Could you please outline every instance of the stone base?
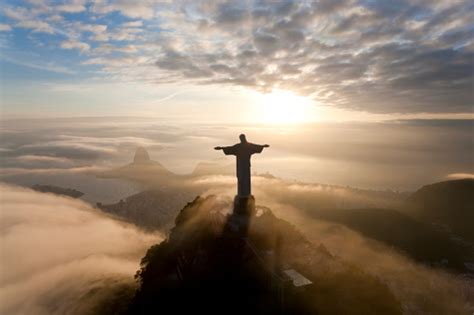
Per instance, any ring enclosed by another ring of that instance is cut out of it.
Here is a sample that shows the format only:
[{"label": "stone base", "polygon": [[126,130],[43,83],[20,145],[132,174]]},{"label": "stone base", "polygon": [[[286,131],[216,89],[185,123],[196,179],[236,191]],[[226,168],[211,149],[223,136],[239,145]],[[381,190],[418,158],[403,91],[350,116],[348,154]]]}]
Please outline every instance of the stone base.
[{"label": "stone base", "polygon": [[249,229],[252,218],[256,214],[255,205],[255,198],[251,195],[246,197],[242,197],[237,195],[234,199],[233,210],[232,214],[228,216],[227,226],[230,230],[229,231],[235,236],[242,237],[246,237]]},{"label": "stone base", "polygon": [[242,197],[237,195],[234,199],[233,213],[235,214],[251,216],[255,214],[255,199],[253,195],[249,195],[248,197]]}]

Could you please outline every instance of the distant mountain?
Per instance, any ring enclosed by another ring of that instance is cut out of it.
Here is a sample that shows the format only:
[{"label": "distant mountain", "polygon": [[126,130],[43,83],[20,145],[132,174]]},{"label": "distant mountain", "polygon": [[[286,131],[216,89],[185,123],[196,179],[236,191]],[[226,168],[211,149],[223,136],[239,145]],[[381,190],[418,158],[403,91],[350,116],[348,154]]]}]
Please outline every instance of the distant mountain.
[{"label": "distant mountain", "polygon": [[458,236],[474,244],[474,179],[461,179],[459,180],[446,181],[424,186],[409,197],[406,203],[411,214],[418,218],[427,222],[435,224],[448,232]]},{"label": "distant mountain", "polygon": [[191,176],[196,176],[217,175],[231,175],[235,174],[235,165],[233,164],[226,164],[211,162],[201,162],[197,164],[195,168],[191,174]]},{"label": "distant mountain", "polygon": [[182,181],[189,178],[212,175],[226,175],[235,174],[235,166],[233,163],[225,164],[213,162],[199,162],[191,174],[179,175],[172,172],[167,169],[160,163],[151,159],[147,150],[142,147],[138,147],[136,151],[132,162],[126,165],[95,174],[100,178],[117,178],[134,181],[148,186],[149,187],[161,187],[176,184],[180,187],[182,186]]},{"label": "distant mountain", "polygon": [[59,187],[59,186],[48,185],[44,185],[36,184],[31,187],[33,190],[41,192],[57,194],[58,195],[62,195],[74,198],[79,198],[85,194],[75,189]]},{"label": "distant mountain", "polygon": [[135,154],[133,162],[133,164],[146,164],[151,162],[149,155],[146,149],[142,147],[138,147]]},{"label": "distant mountain", "polygon": [[215,314],[402,314],[402,305],[383,281],[334,256],[322,245],[316,246],[311,243],[291,224],[274,216],[269,208],[259,208],[248,229],[244,228],[246,217],[235,215],[224,215],[230,205],[213,196],[204,198],[198,197],[183,208],[176,218],[174,227],[166,240],[151,247],[142,260],[140,269],[136,276],[140,284],[129,310],[129,314],[154,314],[162,310],[178,314],[192,313]]},{"label": "distant mountain", "polygon": [[104,178],[118,178],[136,181],[144,184],[159,183],[166,181],[174,180],[180,177],[180,176],[173,173],[165,168],[163,165],[156,161],[151,160],[148,153],[144,147],[138,147],[134,156],[133,162],[124,166],[98,173],[97,176]]},{"label": "distant mountain", "polygon": [[150,190],[138,193],[128,197],[114,204],[107,204],[97,203],[97,207],[103,211],[117,216],[146,229],[154,230],[159,229],[165,229],[171,225],[179,210],[185,206],[187,201],[195,196],[190,192],[184,192],[156,190]]}]

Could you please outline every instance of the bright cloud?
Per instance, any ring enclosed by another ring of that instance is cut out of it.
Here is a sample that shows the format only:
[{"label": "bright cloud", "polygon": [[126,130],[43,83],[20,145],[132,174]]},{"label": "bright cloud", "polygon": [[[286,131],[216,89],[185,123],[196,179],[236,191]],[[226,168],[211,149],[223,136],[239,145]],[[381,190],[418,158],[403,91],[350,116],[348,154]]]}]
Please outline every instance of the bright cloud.
[{"label": "bright cloud", "polygon": [[52,27],[47,23],[42,21],[36,21],[32,20],[34,21],[23,21],[19,22],[16,26],[23,28],[31,29],[35,32],[40,32],[52,34],[54,31]]},{"label": "bright cloud", "polygon": [[2,248],[2,267],[0,271],[0,310],[2,314],[94,314],[93,310],[103,301],[111,298],[114,294],[112,283],[126,285],[130,287],[134,285],[133,275],[139,264],[140,259],[148,247],[162,239],[160,235],[143,233],[132,226],[103,215],[83,202],[49,194],[40,193],[17,187],[0,184],[0,190],[2,197],[2,223],[0,227]]},{"label": "bright cloud", "polygon": [[77,49],[81,52],[86,52],[90,50],[90,45],[86,43],[72,40],[66,40],[68,41],[63,41],[60,46],[61,48],[66,49]]}]

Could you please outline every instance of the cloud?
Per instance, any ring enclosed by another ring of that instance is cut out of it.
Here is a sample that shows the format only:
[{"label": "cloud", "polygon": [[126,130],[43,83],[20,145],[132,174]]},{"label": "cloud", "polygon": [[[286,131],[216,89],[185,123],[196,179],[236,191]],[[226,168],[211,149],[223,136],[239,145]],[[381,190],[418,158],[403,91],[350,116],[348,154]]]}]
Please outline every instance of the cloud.
[{"label": "cloud", "polygon": [[75,163],[71,160],[66,158],[52,156],[42,155],[24,155],[17,157],[17,160],[22,163],[25,163],[26,165],[31,164],[40,169],[42,165],[65,166],[71,166]]},{"label": "cloud", "polygon": [[[68,39],[59,45],[66,49],[76,49],[91,56],[91,60],[80,61],[83,66],[94,64],[100,67],[100,74],[127,81],[143,81],[159,83],[180,83],[241,86],[268,93],[274,89],[289,90],[313,99],[321,105],[374,113],[470,113],[472,104],[472,60],[474,55],[471,16],[474,9],[467,0],[451,2],[405,0],[395,5],[370,1],[341,0],[297,1],[246,1],[242,2],[206,1],[118,1],[95,0],[87,7],[91,20],[101,19],[101,25],[88,24],[71,17],[64,18],[60,15],[63,11],[78,12],[84,8],[83,0],[46,6],[42,1],[36,1],[30,8],[9,6],[2,11],[6,17],[37,32],[64,34]],[[141,65],[135,66],[129,62],[137,52],[154,67]],[[107,49],[92,49],[91,41],[110,43]],[[126,19],[117,23],[111,13],[120,13]],[[108,58],[115,53],[120,53],[113,62],[97,62]],[[122,49],[133,46],[137,49]]]},{"label": "cloud", "polygon": [[462,179],[469,178],[474,179],[474,174],[470,173],[453,173],[446,176],[448,177],[446,178],[451,179]]},{"label": "cloud", "polygon": [[[142,146],[149,150],[150,156],[174,172],[181,174],[191,173],[198,163],[219,159],[226,164],[231,164],[233,160],[211,149],[219,145],[230,145],[238,141],[237,135],[244,132],[251,142],[269,143],[272,147],[261,155],[254,156],[252,160],[253,171],[260,173],[268,172],[282,178],[293,178],[303,181],[379,189],[415,190],[426,184],[446,179],[448,173],[474,173],[471,157],[473,120],[403,120],[366,123],[356,122],[307,124],[296,128],[252,127],[241,125],[228,126],[219,124],[195,125],[158,121],[154,118],[135,118],[103,117],[99,118],[81,118],[57,120],[6,120],[2,122],[2,149],[0,153],[0,163],[6,173],[33,172],[35,168],[41,170],[92,167],[110,168],[130,163],[137,147]],[[60,92],[86,94],[90,92],[88,85],[52,86]],[[38,156],[51,157],[58,160],[49,162],[30,159],[26,161],[20,156]],[[172,93],[168,95],[155,95],[154,102],[158,103],[171,97],[181,97]],[[60,163],[61,158],[72,161],[72,165]],[[104,90],[115,87],[103,86]],[[118,62],[111,58],[110,62]]]},{"label": "cloud", "polygon": [[2,24],[4,23],[0,24],[0,32],[7,32],[12,30],[10,29],[12,29],[10,25],[6,24]]},{"label": "cloud", "polygon": [[[81,126],[82,123],[71,123],[68,128],[54,123],[46,130],[40,131],[47,125],[35,126],[30,123],[21,123],[12,130],[3,130],[2,140],[5,145],[0,152],[1,175],[5,176],[19,174],[31,174],[40,172],[44,173],[70,170],[91,169],[107,166],[125,164],[131,162],[137,146],[144,146],[155,153],[163,148],[162,143],[152,135],[142,131],[138,128],[125,127],[119,128],[110,125],[105,121],[105,125],[96,124]],[[19,125],[27,128],[25,130],[21,128],[16,129]],[[127,128],[126,133],[130,136],[122,136]],[[78,92],[87,93],[86,89]],[[7,122],[4,126],[11,124]],[[101,133],[101,137],[96,136]]]},{"label": "cloud", "polygon": [[136,20],[138,21],[127,22],[122,25],[125,27],[141,27],[143,26],[143,22],[140,20]]},{"label": "cloud", "polygon": [[85,3],[85,1],[81,0],[74,0],[67,3],[56,6],[58,7],[55,8],[59,11],[69,13],[77,13],[82,12],[86,10]]},{"label": "cloud", "polygon": [[4,15],[9,18],[14,20],[21,21],[26,20],[31,17],[30,16],[28,11],[26,8],[18,7],[5,7],[3,11]]},{"label": "cloud", "polygon": [[[387,209],[400,208],[407,194],[392,191],[376,190],[365,190],[344,186],[326,185],[291,181],[283,179],[254,174],[252,178],[253,190],[255,194],[259,196],[259,200],[262,205],[269,205],[273,204],[290,205],[304,209],[311,209],[315,211],[322,209],[360,209],[364,208],[381,209]],[[197,187],[208,191],[204,194],[213,194],[231,197],[235,194],[236,178],[232,175],[211,175],[188,179],[190,180],[182,183],[194,188]]]},{"label": "cloud", "polygon": [[42,33],[54,34],[55,32],[54,28],[47,22],[37,18],[40,12],[35,12],[34,10],[30,10],[24,7],[16,7],[6,6],[3,11],[4,15],[10,19],[16,22],[14,25],[16,27],[31,29],[35,32]]},{"label": "cloud", "polygon": [[89,35],[89,39],[95,41],[108,41],[110,37],[108,30],[108,25],[104,24],[97,24],[78,22],[66,22],[67,27],[69,31],[68,37],[72,39],[76,39],[81,37],[85,37],[86,34]]},{"label": "cloud", "polygon": [[[166,27],[177,30],[186,40],[177,49],[174,33],[164,34],[163,54],[158,54],[156,65],[162,70],[181,75],[175,80],[188,80],[206,84],[218,83],[248,86],[265,92],[275,88],[292,90],[311,97],[323,104],[378,113],[439,112],[469,112],[472,103],[471,84],[473,75],[471,69],[472,51],[462,46],[471,42],[467,35],[469,29],[468,12],[472,9],[467,2],[460,2],[451,6],[439,6],[426,2],[419,4],[407,1],[395,10],[389,5],[350,1],[318,1],[310,5],[303,2],[286,2],[279,6],[273,2],[260,1],[247,3],[216,3],[212,5],[196,4],[195,14],[186,14],[186,5],[182,6],[182,11],[177,12],[164,23]],[[423,31],[413,28],[414,23],[421,23]],[[191,36],[201,30],[200,36]],[[453,20],[457,23],[446,23]]]},{"label": "cloud", "polygon": [[68,40],[61,42],[60,47],[64,49],[76,49],[80,51],[82,53],[88,52],[90,49],[90,45],[86,43],[75,40]]},{"label": "cloud", "polygon": [[46,22],[37,20],[31,20],[27,21],[21,21],[17,24],[15,25],[18,27],[30,29],[33,29],[34,32],[38,32],[52,34],[55,32],[53,28]]},{"label": "cloud", "polygon": [[36,192],[2,184],[0,188],[2,196],[2,222],[0,226],[2,249],[2,267],[0,271],[0,313],[5,314],[63,314],[67,312],[73,314],[96,313],[101,303],[109,302],[117,292],[117,288],[127,288],[133,290],[134,285],[133,276],[138,267],[140,259],[148,247],[162,239],[160,235],[143,233],[130,225],[116,221],[79,201]]},{"label": "cloud", "polygon": [[149,19],[154,16],[154,5],[157,3],[154,1],[126,1],[122,0],[116,1],[104,1],[100,0],[95,2],[91,8],[92,12],[100,14],[107,14],[113,12],[118,11],[125,16],[132,18],[138,18]]},{"label": "cloud", "polygon": [[[135,53],[139,51],[137,47],[134,45],[118,46],[106,44],[103,44],[96,48],[95,52],[102,54],[109,54],[115,52],[130,53]],[[84,62],[84,64],[106,64],[107,60],[100,58],[91,58]]]},{"label": "cloud", "polygon": [[4,167],[0,169],[0,176],[3,177],[22,175],[31,175],[40,174],[48,176],[49,175],[54,175],[52,176],[60,175],[62,176],[80,174],[93,175],[99,172],[107,171],[107,168],[96,166],[84,166],[76,167],[64,168],[64,166],[60,168],[50,167],[52,165],[42,166],[46,168],[41,168],[41,165],[35,165],[35,168],[8,167]]},{"label": "cloud", "polygon": [[58,141],[47,142],[40,144],[23,145],[17,152],[32,153],[42,154],[46,155],[49,154],[58,157],[69,158],[75,160],[93,160],[100,157],[113,156],[116,152],[114,148],[87,143],[79,141],[68,143],[67,141],[60,140]]}]

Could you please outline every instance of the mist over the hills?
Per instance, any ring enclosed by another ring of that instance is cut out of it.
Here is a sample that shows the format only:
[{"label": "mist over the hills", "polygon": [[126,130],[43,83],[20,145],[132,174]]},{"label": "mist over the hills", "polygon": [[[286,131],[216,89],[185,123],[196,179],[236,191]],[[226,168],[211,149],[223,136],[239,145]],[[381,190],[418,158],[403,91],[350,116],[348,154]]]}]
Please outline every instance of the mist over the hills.
[{"label": "mist over the hills", "polygon": [[118,165],[129,163],[137,146],[145,146],[152,157],[173,172],[180,174],[191,173],[198,163],[205,161],[230,161],[217,154],[211,149],[217,145],[229,145],[239,141],[235,136],[244,131],[253,142],[265,142],[272,145],[272,149],[265,153],[265,159],[253,158],[253,171],[260,173],[268,172],[280,177],[312,182],[378,189],[414,190],[427,183],[439,181],[459,173],[474,174],[470,149],[473,144],[472,135],[472,120],[416,120],[373,122],[320,123],[297,126],[277,126],[198,124],[177,121],[165,123],[155,119],[137,118],[104,118],[73,118],[61,120],[5,120],[1,122],[2,144],[0,150],[1,178],[10,182],[18,182],[42,174],[88,173]]},{"label": "mist over the hills", "polygon": [[[161,240],[159,235],[146,234],[129,225],[106,216],[80,201],[35,192],[16,187],[2,185],[2,201],[5,206],[2,229],[5,267],[2,277],[1,300],[8,300],[3,305],[4,314],[34,313],[39,314],[60,314],[70,308],[74,314],[97,314],[110,304],[115,305],[117,300],[130,301],[135,284],[131,276],[139,267],[139,260],[150,245]],[[440,268],[433,269],[413,260],[397,249],[363,235],[343,225],[313,217],[307,209],[317,210],[328,207],[396,206],[399,202],[395,193],[360,191],[348,188],[290,182],[276,178],[256,176],[255,181],[255,192],[258,204],[272,209],[276,216],[288,221],[304,234],[314,246],[323,244],[331,253],[382,281],[400,302],[405,314],[432,313],[436,310],[439,314],[462,313],[470,307],[469,302],[474,295],[472,279],[454,275]],[[181,188],[175,183],[168,188],[167,192],[170,196],[195,189],[204,195],[213,194],[220,196],[215,203],[206,205],[210,210],[229,208],[234,191],[234,178],[227,176],[204,176],[193,179],[183,180]],[[28,296],[29,303],[22,303],[20,296]],[[18,263],[19,257],[29,258]],[[152,207],[148,210],[155,212],[160,210]],[[155,205],[163,206],[158,200]],[[142,216],[146,214],[142,207]],[[191,200],[181,200],[185,203]]]},{"label": "mist over the hills", "polygon": [[[396,209],[402,207],[405,197],[392,192],[384,192],[356,190],[345,187],[336,187],[290,182],[278,179],[262,177],[254,177],[257,204],[270,208],[276,216],[291,223],[315,245],[323,244],[331,253],[381,280],[387,285],[402,305],[404,314],[463,314],[468,309],[474,307],[471,302],[474,297],[474,283],[472,278],[456,275],[440,267],[436,268],[428,267],[422,262],[417,262],[405,251],[397,247],[365,235],[353,228],[357,226],[357,218],[347,218],[346,222],[356,222],[353,226],[348,226],[342,222],[338,223],[315,215],[321,210],[331,212],[338,209],[348,209],[347,217],[352,209],[372,209],[371,216],[385,215],[386,209]],[[234,178],[223,176],[211,176],[197,179],[193,183],[213,186],[204,194],[214,194],[218,196],[227,196],[229,201],[234,193]],[[401,225],[397,222],[391,228],[397,231],[386,230],[383,234],[405,234],[404,238],[414,242],[419,235],[412,236],[411,227]],[[445,256],[450,255],[442,243],[426,243],[424,247],[443,248]],[[422,228],[430,225],[427,221],[417,227]],[[474,258],[472,249],[470,259]],[[372,224],[379,224],[376,219]],[[387,215],[388,220],[393,219]],[[435,238],[431,241],[439,241]]]},{"label": "mist over the hills", "polygon": [[1,256],[2,266],[0,270],[0,313],[5,315],[32,314],[40,315],[69,314],[97,314],[120,309],[120,303],[125,303],[133,292],[135,285],[133,277],[142,256],[150,245],[163,239],[159,233],[145,233],[133,226],[105,215],[84,202],[50,194],[40,193],[18,187],[0,184],[0,198],[2,205],[0,231]]}]

